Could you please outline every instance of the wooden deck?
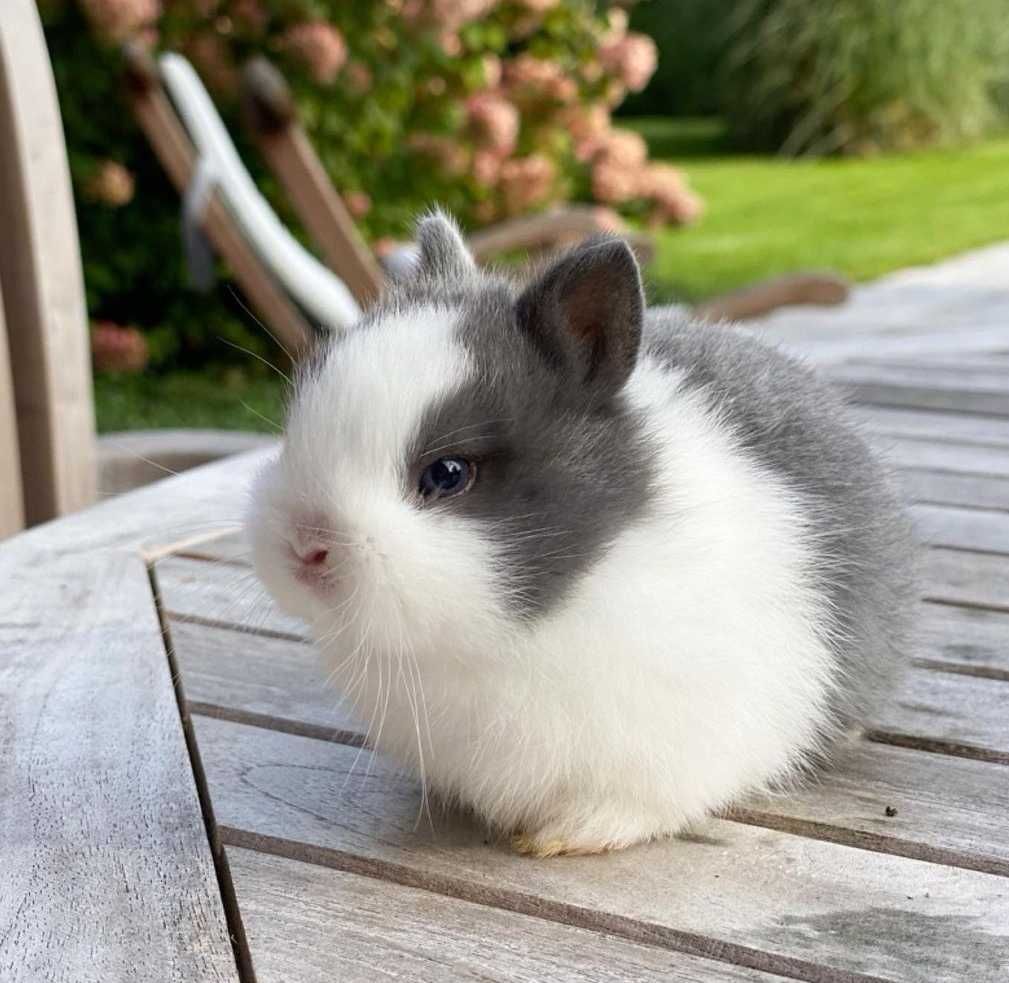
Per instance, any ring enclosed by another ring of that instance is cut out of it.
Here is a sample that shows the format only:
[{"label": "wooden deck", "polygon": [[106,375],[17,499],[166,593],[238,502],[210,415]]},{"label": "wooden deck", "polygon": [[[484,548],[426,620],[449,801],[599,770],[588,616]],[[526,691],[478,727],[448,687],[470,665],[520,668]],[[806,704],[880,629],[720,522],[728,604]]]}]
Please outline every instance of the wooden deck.
[{"label": "wooden deck", "polygon": [[237,537],[210,538],[242,506],[242,487],[262,455],[211,466],[32,531],[0,548],[0,966],[2,980],[219,980],[267,983],[400,980],[841,980],[1002,981],[1009,979],[1009,322],[1009,248],[999,247],[928,270],[912,271],[859,290],[849,308],[781,314],[757,328],[802,351],[853,392],[868,435],[895,464],[927,550],[914,663],[867,735],[820,783],[792,796],[752,800],[685,837],[608,856],[539,861],[513,855],[455,816],[420,817],[416,783],[362,748],[361,731],[341,709],[299,625],[264,602]]}]

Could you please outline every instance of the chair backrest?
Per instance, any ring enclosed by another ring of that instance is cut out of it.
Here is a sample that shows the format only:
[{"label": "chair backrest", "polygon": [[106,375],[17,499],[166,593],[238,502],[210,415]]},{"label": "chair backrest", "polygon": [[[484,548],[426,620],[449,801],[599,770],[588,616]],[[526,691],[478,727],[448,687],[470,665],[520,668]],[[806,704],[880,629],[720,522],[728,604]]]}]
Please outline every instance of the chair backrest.
[{"label": "chair backrest", "polygon": [[213,180],[225,204],[264,264],[283,286],[290,296],[324,328],[337,329],[349,327],[359,319],[361,311],[352,294],[339,278],[301,245],[280,221],[249,175],[209,95],[195,71],[186,59],[176,54],[164,54],[159,60],[160,71],[166,87],[201,158],[210,167]]},{"label": "chair backrest", "polygon": [[[29,525],[90,505],[96,494],[96,449],[87,318],[79,246],[68,164],[55,85],[35,0],[1,0],[0,11],[0,270],[10,368],[9,374],[0,363],[0,387],[8,392],[0,398],[0,417],[11,400],[7,375],[12,379],[25,518]],[[0,441],[8,460],[13,452],[0,422]]]}]

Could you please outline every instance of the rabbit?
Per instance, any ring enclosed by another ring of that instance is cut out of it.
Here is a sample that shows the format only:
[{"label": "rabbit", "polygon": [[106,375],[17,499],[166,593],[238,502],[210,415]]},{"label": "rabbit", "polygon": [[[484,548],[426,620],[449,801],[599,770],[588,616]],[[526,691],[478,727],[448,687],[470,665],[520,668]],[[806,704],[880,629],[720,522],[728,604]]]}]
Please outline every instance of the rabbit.
[{"label": "rabbit", "polygon": [[539,856],[593,854],[676,834],[751,792],[787,787],[821,761],[872,709],[902,661],[912,582],[913,542],[888,477],[848,421],[840,399],[806,367],[736,329],[645,308],[641,277],[631,250],[618,238],[596,237],[553,260],[524,283],[477,269],[453,220],[437,212],[419,222],[417,266],[350,330],[326,344],[302,370],[290,404],[283,449],[255,481],[248,523],[255,569],[282,609],[307,621],[336,683],[369,728],[369,743],[414,771],[439,800],[466,808],[521,852]]}]

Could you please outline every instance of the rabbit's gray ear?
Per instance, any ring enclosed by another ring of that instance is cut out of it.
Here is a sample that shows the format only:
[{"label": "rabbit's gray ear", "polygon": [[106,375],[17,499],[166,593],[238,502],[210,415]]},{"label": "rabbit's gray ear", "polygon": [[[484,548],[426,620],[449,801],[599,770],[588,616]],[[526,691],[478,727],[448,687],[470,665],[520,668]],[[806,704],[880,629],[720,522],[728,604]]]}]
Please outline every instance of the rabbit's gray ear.
[{"label": "rabbit's gray ear", "polygon": [[441,280],[454,280],[468,277],[476,271],[476,265],[454,220],[438,209],[419,220],[416,237],[419,254],[416,271],[422,277]]},{"label": "rabbit's gray ear", "polygon": [[621,389],[636,365],[644,314],[644,298],[639,270],[632,252],[623,240],[611,237],[593,237],[558,260],[524,291],[517,304],[517,324],[549,363],[576,391],[578,400],[598,404],[606,401]]}]

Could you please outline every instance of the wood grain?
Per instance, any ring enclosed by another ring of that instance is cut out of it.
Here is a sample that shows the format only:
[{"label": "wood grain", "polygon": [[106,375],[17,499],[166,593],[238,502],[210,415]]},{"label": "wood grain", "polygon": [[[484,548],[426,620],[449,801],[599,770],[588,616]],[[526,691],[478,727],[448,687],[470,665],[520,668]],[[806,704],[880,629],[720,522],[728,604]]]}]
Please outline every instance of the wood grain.
[{"label": "wood grain", "polygon": [[934,441],[948,441],[1005,447],[1009,447],[1009,418],[973,414],[873,406],[856,406],[853,411],[854,417],[868,430],[875,433],[894,436],[924,438]]},{"label": "wood grain", "polygon": [[622,983],[629,980],[680,983],[715,983],[719,981],[775,981],[780,977],[634,943],[577,928],[332,869],[231,847],[227,852],[242,906],[258,983],[370,983],[383,980],[436,981],[592,981],[596,983]]},{"label": "wood grain", "polygon": [[938,548],[923,551],[922,570],[922,589],[924,598],[951,603],[987,607],[1000,610],[1009,610],[1009,559],[1003,556]]},{"label": "wood grain", "polygon": [[20,454],[18,444],[16,410],[3,305],[2,284],[0,284],[0,540],[20,531],[24,525],[24,507],[21,483]]},{"label": "wood grain", "polygon": [[304,622],[280,612],[250,567],[209,562],[175,556],[162,559],[155,565],[155,576],[166,613],[178,620],[189,620],[214,625],[239,627],[246,631],[297,640],[308,637]]},{"label": "wood grain", "polygon": [[0,649],[0,831],[0,978],[11,983],[78,983],[82,980],[125,981],[238,981],[233,954],[146,569],[139,558],[112,552],[43,560],[26,545],[27,537],[10,541],[0,552]]},{"label": "wood grain", "polygon": [[88,324],[74,205],[57,95],[36,5],[30,0],[4,0],[0,13],[0,263],[18,423],[22,482],[26,520],[31,525],[84,507],[96,499],[97,475]]},{"label": "wood grain", "polygon": [[1009,510],[990,510],[970,509],[924,504],[915,504],[908,509],[916,533],[922,542],[934,546],[940,546],[972,551],[1009,553]]},{"label": "wood grain", "polygon": [[982,476],[949,472],[909,469],[896,473],[897,484],[909,501],[989,509],[1005,509],[1009,498],[1009,478]]},{"label": "wood grain", "polygon": [[905,406],[1009,416],[1009,371],[968,374],[940,367],[932,369],[900,366],[856,365],[846,363],[830,368],[831,378],[858,402],[878,405]]},{"label": "wood grain", "polygon": [[913,654],[918,660],[939,662],[969,670],[999,674],[1004,678],[1009,677],[1009,613],[943,604],[924,603],[919,606],[916,620],[917,638]]},{"label": "wood grain", "polygon": [[1009,879],[878,853],[726,821],[710,820],[691,839],[654,844],[604,857],[533,861],[484,842],[483,832],[457,817],[435,817],[433,831],[424,820],[418,825],[419,793],[414,783],[381,761],[366,762],[355,749],[205,718],[196,719],[197,734],[224,841],[386,878],[470,900],[612,932],[803,979],[825,979],[822,967],[901,980],[963,980],[966,966],[972,981],[1002,980],[1009,966]]},{"label": "wood grain", "polygon": [[730,816],[761,825],[839,842],[854,843],[864,848],[1009,876],[1009,838],[1005,834],[1005,817],[1009,811],[1009,781],[1003,765],[953,757],[860,740],[840,750],[836,764],[818,778],[814,786],[789,794],[749,798]]},{"label": "wood grain", "polygon": [[1009,765],[1009,681],[924,669],[910,669],[898,683],[889,701],[871,718],[869,725],[872,730],[912,738],[912,746],[932,747]]}]

